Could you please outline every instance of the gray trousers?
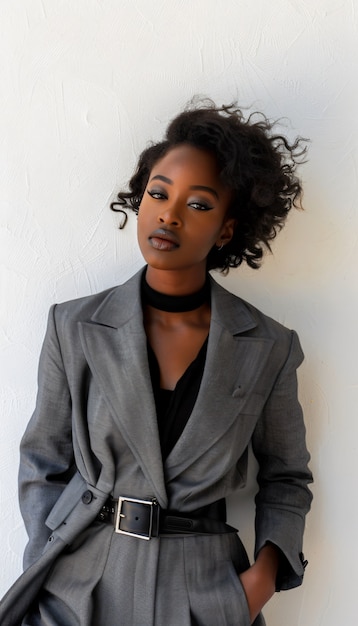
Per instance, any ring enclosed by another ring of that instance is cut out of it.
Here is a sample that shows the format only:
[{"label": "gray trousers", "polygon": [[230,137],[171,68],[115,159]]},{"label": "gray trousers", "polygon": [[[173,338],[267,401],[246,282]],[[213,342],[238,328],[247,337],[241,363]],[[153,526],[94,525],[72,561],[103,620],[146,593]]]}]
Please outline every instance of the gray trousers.
[{"label": "gray trousers", "polygon": [[[113,528],[97,523],[86,531],[71,549],[59,557],[46,581],[36,604],[23,621],[22,626],[240,626],[249,626],[250,622],[246,598],[237,573],[249,567],[246,553],[237,534],[162,537],[145,541],[113,533]],[[265,626],[264,618],[260,615],[255,621],[255,626]]]}]

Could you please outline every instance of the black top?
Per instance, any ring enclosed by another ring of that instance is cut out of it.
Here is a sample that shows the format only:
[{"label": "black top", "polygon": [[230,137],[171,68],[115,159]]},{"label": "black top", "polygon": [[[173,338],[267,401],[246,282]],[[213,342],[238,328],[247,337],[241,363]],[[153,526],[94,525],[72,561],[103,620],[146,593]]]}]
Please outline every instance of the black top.
[{"label": "black top", "polygon": [[206,339],[197,356],[194,361],[190,364],[182,376],[178,381],[173,391],[160,388],[160,377],[159,366],[155,355],[151,347],[148,342],[148,356],[153,390],[155,401],[160,439],[163,461],[167,457],[182,433],[193,409],[199,390],[205,363],[208,339]]}]

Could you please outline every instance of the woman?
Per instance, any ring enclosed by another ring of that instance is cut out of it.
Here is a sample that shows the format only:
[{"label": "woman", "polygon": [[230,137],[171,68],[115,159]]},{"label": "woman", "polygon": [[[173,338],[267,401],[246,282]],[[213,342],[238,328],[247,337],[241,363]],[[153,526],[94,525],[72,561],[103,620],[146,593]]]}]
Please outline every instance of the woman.
[{"label": "woman", "polygon": [[[305,564],[301,550],[305,516],[312,500],[307,485],[311,481],[301,409],[297,399],[296,369],[303,359],[297,336],[250,305],[221,288],[208,274],[209,269],[227,270],[245,261],[252,267],[258,267],[263,251],[282,226],[290,207],[300,199],[301,185],[295,174],[297,157],[303,154],[299,141],[291,147],[284,137],[271,135],[272,126],[265,118],[245,120],[239,110],[205,103],[181,113],[169,126],[165,139],[143,151],[128,192],[119,193],[119,202],[138,211],[138,241],[147,266],[123,285],[88,297],[52,307],[40,362],[37,406],[21,443],[20,504],[29,537],[25,555],[25,571],[1,603],[1,625],[81,626],[122,624],[126,626],[217,626],[265,624],[260,611],[275,591],[300,585]],[[259,463],[256,521],[255,561],[251,566],[235,529],[225,523],[225,497],[245,484],[249,443]]]}]

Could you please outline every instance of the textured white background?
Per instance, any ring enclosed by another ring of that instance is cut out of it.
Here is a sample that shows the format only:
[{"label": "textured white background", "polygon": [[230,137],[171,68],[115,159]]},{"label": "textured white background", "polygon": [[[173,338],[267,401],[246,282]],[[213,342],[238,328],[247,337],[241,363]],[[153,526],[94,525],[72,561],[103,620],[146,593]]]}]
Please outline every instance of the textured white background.
[{"label": "textured white background", "polygon": [[[116,230],[116,218],[108,209],[109,201],[130,176],[138,154],[148,140],[159,138],[167,122],[195,92],[211,96],[220,104],[237,98],[242,105],[262,109],[272,118],[287,116],[285,131],[291,138],[297,133],[312,139],[309,163],[303,169],[306,211],[293,214],[260,272],[241,269],[232,272],[223,284],[299,333],[307,358],[299,373],[315,479],[314,506],[306,527],[305,551],[310,563],[303,588],[278,594],[264,610],[269,626],[354,626],[358,578],[356,565],[357,489],[357,408],[358,404],[357,343],[357,130],[358,86],[356,73],[358,2],[354,0],[170,0],[0,0],[0,160],[0,270],[1,274],[0,349],[0,394],[2,435],[0,441],[0,533],[1,551],[0,592],[4,592],[21,571],[21,557],[26,538],[17,506],[16,485],[19,440],[35,404],[37,365],[49,304],[93,292],[123,281],[143,264],[135,239],[135,216],[124,231]],[[242,512],[252,491],[252,484],[231,509],[232,520],[237,522],[250,548],[252,544],[252,516]]]}]

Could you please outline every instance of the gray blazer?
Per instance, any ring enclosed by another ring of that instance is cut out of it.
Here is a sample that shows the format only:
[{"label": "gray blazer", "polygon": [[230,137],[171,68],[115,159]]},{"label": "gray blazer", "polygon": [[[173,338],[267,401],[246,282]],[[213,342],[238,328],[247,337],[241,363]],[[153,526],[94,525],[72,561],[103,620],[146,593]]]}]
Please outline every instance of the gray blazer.
[{"label": "gray blazer", "polygon": [[[3,626],[38,623],[22,617],[46,589],[47,596],[62,598],[62,626],[112,624],[113,611],[120,611],[120,623],[126,626],[246,625],[250,623],[244,593],[237,574],[248,566],[247,556],[237,535],[142,540],[114,534],[112,528],[94,521],[109,494],[144,498],[154,495],[162,507],[187,512],[229,495],[245,484],[249,442],[259,462],[255,554],[268,540],[279,546],[285,558],[279,585],[283,589],[299,585],[303,576],[302,540],[305,516],[312,500],[307,485],[311,481],[302,412],[297,399],[296,369],[304,358],[296,335],[212,281],[212,314],[205,368],[196,404],[183,433],[163,465],[161,454],[142,317],[139,272],[123,285],[94,295],[51,307],[39,368],[39,386],[36,408],[22,440],[19,495],[22,514],[29,537],[24,560],[25,570],[0,604],[0,621]],[[116,584],[118,606],[110,608],[105,588]],[[254,624],[264,624],[261,616]],[[85,491],[92,495],[82,498]]]}]

